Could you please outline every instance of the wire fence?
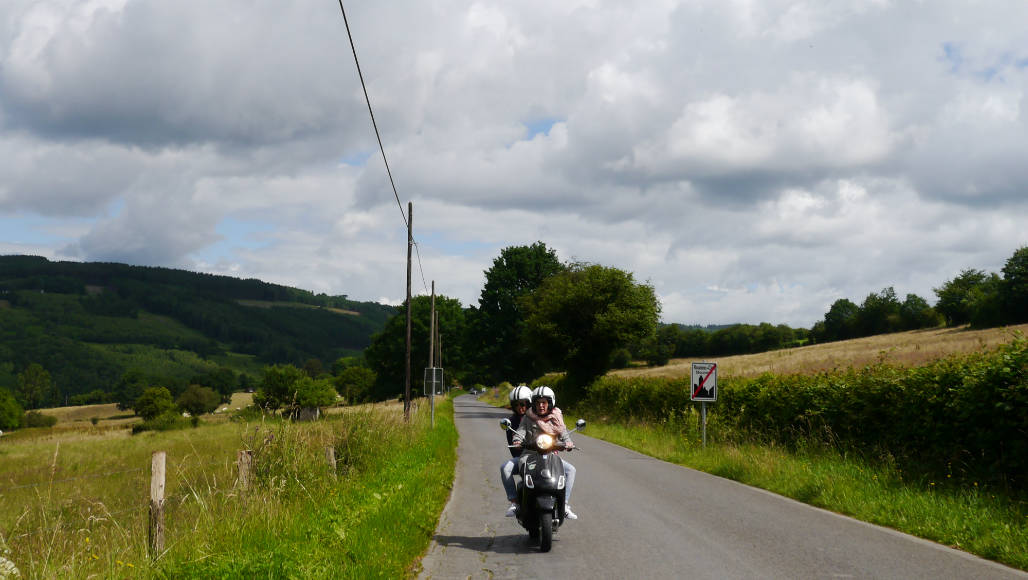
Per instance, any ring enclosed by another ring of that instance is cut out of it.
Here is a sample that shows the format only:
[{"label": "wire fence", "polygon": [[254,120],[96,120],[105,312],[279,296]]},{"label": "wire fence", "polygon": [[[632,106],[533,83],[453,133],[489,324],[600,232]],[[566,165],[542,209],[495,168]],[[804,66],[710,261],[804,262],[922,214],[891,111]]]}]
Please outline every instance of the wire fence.
[{"label": "wire fence", "polygon": [[[171,519],[188,518],[191,506],[205,508],[215,502],[246,493],[254,467],[252,450],[239,450],[235,460],[189,461],[190,455],[165,470],[163,450],[153,453],[151,466],[103,471],[58,478],[54,476],[58,469],[54,466],[45,466],[51,473],[50,478],[0,487],[0,499],[6,506],[19,505],[19,509],[7,511],[4,518],[10,521],[0,522],[0,546],[66,533],[93,534],[104,528],[114,528],[128,538],[150,523],[151,554],[163,551],[163,529],[166,510],[173,511]],[[331,474],[336,474],[335,449],[330,446],[325,449],[324,459]],[[162,455],[162,465],[158,473],[154,457]],[[170,493],[164,493],[170,481]]]}]

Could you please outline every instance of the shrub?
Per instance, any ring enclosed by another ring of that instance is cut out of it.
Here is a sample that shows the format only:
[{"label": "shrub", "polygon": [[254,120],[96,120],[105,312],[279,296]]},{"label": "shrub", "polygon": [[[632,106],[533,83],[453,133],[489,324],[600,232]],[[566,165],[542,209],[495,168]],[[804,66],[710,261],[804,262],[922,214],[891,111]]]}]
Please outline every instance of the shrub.
[{"label": "shrub", "polygon": [[23,409],[14,396],[10,391],[4,388],[0,388],[0,430],[10,430],[20,428],[23,418]]},{"label": "shrub", "polygon": [[188,427],[192,424],[190,420],[181,416],[178,412],[172,409],[150,419],[145,420],[141,423],[133,425],[132,432],[134,434],[146,431],[164,431],[180,429]]},{"label": "shrub", "polygon": [[135,412],[146,421],[150,420],[169,411],[174,410],[175,406],[170,391],[164,387],[151,387],[144,390],[142,394],[136,401],[134,407]]},{"label": "shrub", "polygon": [[47,428],[52,427],[57,423],[57,417],[49,415],[46,415],[38,411],[30,411],[25,413],[23,421],[23,425],[28,428],[39,427],[43,427]]}]

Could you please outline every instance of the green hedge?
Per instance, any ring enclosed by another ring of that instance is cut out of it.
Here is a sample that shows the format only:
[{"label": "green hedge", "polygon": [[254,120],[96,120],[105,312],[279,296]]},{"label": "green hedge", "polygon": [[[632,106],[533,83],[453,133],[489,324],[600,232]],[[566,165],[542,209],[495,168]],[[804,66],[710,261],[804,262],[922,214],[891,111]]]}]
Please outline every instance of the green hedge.
[{"label": "green hedge", "polygon": [[[709,425],[720,438],[761,440],[791,445],[813,442],[868,454],[892,456],[910,471],[949,475],[1023,489],[1028,488],[1028,341],[1019,335],[1011,343],[992,351],[949,357],[912,370],[880,364],[859,369],[813,375],[765,375],[752,379],[719,379],[718,402],[708,405]],[[665,422],[684,421],[683,427],[695,425],[696,405],[689,400],[687,379],[605,377],[591,385],[581,410],[600,418]]]}]

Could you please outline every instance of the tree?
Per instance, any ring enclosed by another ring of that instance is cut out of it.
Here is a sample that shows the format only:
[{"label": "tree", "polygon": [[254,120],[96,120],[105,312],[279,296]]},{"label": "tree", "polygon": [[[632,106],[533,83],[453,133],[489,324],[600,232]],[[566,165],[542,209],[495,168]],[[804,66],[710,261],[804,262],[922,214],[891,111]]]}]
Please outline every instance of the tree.
[{"label": "tree", "polygon": [[123,373],[118,381],[115,385],[113,394],[119,409],[123,410],[133,408],[136,401],[143,393],[145,389],[149,386],[149,381],[143,372],[137,368],[132,368]]},{"label": "tree", "polygon": [[936,326],[941,322],[940,317],[925,299],[915,294],[907,294],[906,298],[900,306],[899,311],[900,322],[902,330],[912,330]]},{"label": "tree", "polygon": [[[404,390],[406,327],[406,306],[401,306],[399,313],[387,321],[383,331],[375,335],[364,354],[368,367],[376,373],[376,384],[369,397],[373,400],[393,399]],[[462,344],[462,339],[467,331],[465,312],[457,299],[436,295],[435,302],[439,331],[443,339],[443,358],[442,365],[436,360],[436,366],[444,366],[448,377],[460,381],[467,371],[467,363]],[[422,392],[423,370],[428,365],[431,300],[430,296],[415,296],[411,302],[412,335],[411,383],[412,395]]]},{"label": "tree", "polygon": [[136,413],[145,420],[150,420],[175,409],[175,405],[170,391],[164,387],[148,387],[135,402],[133,407]]},{"label": "tree", "polygon": [[540,361],[523,341],[525,317],[519,300],[537,289],[548,278],[567,269],[559,261],[554,250],[547,248],[543,242],[537,242],[529,246],[513,246],[504,248],[494,261],[492,267],[485,271],[485,284],[480,294],[479,305],[472,330],[473,341],[479,346],[475,360],[484,371],[488,381],[495,382],[506,380],[515,384],[529,381],[543,373]]},{"label": "tree", "polygon": [[645,339],[654,333],[661,308],[650,284],[636,284],[632,275],[619,269],[594,265],[575,264],[566,271],[547,278],[536,291],[522,298],[520,304],[526,314],[525,339],[536,355],[546,362],[566,369],[568,385],[572,391],[565,400],[574,400],[582,394],[585,386],[608,370],[613,353],[618,349]]},{"label": "tree", "polygon": [[337,393],[332,384],[332,380],[326,377],[319,379],[314,379],[308,376],[303,376],[295,385],[296,391],[295,408],[311,408],[316,407],[320,408],[332,405],[337,401]]},{"label": "tree", "polygon": [[947,325],[952,326],[969,323],[971,318],[971,300],[973,291],[986,282],[988,278],[984,272],[976,269],[966,269],[958,276],[933,290],[939,299],[934,309],[945,318]]},{"label": "tree", "polygon": [[1002,295],[1008,318],[1007,323],[1015,323],[1028,322],[1028,246],[1024,246],[1015,251],[1002,268],[1003,278]]},{"label": "tree", "polygon": [[679,333],[678,328],[674,325],[666,325],[659,328],[656,333],[644,339],[641,345],[640,353],[649,366],[662,366],[666,365],[674,354],[676,349],[676,343]]},{"label": "tree", "polygon": [[893,287],[886,287],[878,293],[872,292],[866,297],[857,314],[857,336],[869,336],[888,333],[899,329],[899,315],[900,305]]},{"label": "tree", "polygon": [[303,371],[293,365],[283,364],[265,367],[261,382],[254,396],[254,402],[257,406],[271,410],[276,410],[292,404],[295,396],[295,385],[304,375]]},{"label": "tree", "polygon": [[825,315],[824,320],[824,326],[825,340],[830,341],[844,340],[855,337],[857,333],[857,317],[859,310],[856,304],[844,298],[835,301]]},{"label": "tree", "polygon": [[204,414],[213,412],[222,401],[221,395],[211,388],[195,384],[190,384],[179,396],[176,401],[177,406],[191,415],[195,417]]},{"label": "tree", "polygon": [[17,395],[26,410],[36,409],[50,401],[52,392],[52,383],[50,373],[37,363],[31,363],[23,372],[18,374],[18,388]]},{"label": "tree", "polygon": [[201,384],[209,387],[219,394],[221,402],[226,403],[231,402],[232,395],[235,391],[238,385],[239,377],[235,371],[227,367],[221,367],[209,373],[205,379]]},{"label": "tree", "polygon": [[710,333],[699,328],[691,328],[681,331],[676,340],[675,357],[695,356],[707,354],[709,349],[708,342],[710,337]]},{"label": "tree", "polygon": [[0,388],[0,430],[11,430],[20,428],[24,411],[12,392],[4,388]]},{"label": "tree", "polygon": [[335,379],[335,386],[337,391],[346,399],[347,403],[352,404],[368,400],[372,392],[376,379],[376,373],[370,369],[359,366],[352,366],[342,370]]},{"label": "tree", "polygon": [[1010,322],[1010,313],[1004,310],[1004,298],[1003,294],[1004,282],[996,273],[990,273],[982,283],[972,288],[967,297],[966,301],[970,315],[970,325],[975,328],[984,328],[1002,325]]}]

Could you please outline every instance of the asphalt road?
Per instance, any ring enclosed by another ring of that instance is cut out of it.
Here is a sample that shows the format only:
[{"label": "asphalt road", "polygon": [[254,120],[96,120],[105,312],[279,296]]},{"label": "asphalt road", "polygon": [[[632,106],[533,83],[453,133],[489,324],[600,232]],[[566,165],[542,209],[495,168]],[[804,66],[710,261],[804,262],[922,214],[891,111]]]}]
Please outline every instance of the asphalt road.
[{"label": "asphalt road", "polygon": [[499,466],[509,456],[497,421],[508,414],[466,395],[455,399],[455,419],[460,434],[459,455],[454,487],[424,561],[420,579],[596,578],[793,579],[816,578],[977,579],[1028,578],[1028,574],[939,545],[822,510],[754,488],[661,461],[579,434],[573,437],[581,450],[566,456],[579,469],[571,503],[580,519],[566,522],[554,536],[552,552],[540,553],[513,519],[503,517],[507,504],[499,479]]}]

